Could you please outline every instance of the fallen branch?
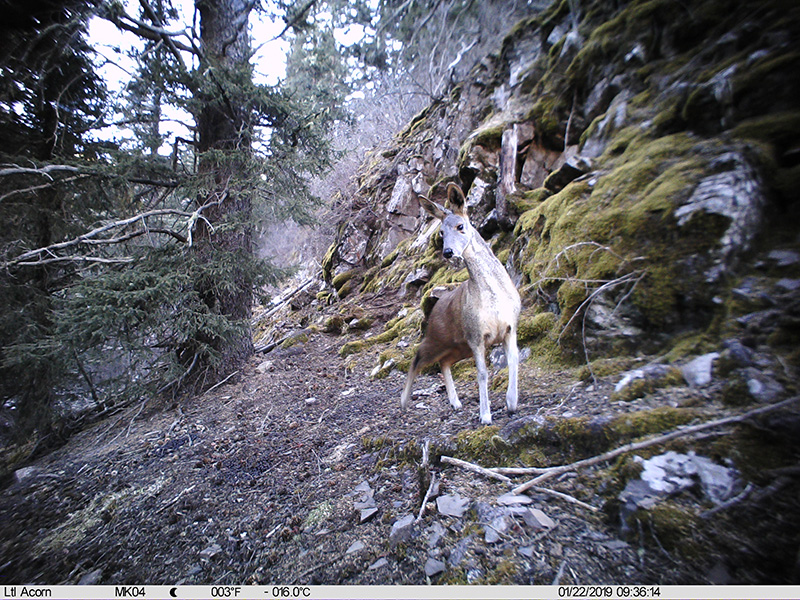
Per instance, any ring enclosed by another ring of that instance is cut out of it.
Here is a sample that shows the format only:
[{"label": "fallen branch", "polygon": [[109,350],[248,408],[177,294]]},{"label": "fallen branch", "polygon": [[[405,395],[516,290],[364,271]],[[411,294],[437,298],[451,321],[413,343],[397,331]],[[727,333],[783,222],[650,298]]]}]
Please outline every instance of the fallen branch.
[{"label": "fallen branch", "polygon": [[530,490],[552,496],[566,501],[570,503],[575,504],[593,512],[600,512],[599,508],[581,501],[576,498],[565,493],[550,489],[537,486],[531,486]]},{"label": "fallen branch", "polygon": [[277,312],[297,294],[306,288],[320,277],[321,273],[318,274],[306,280],[300,285],[287,293],[276,301],[273,307],[253,319],[251,324],[254,326],[267,319]]},{"label": "fallen branch", "polygon": [[237,370],[230,374],[222,380],[212,386],[203,393],[207,393],[206,394],[219,387],[226,383],[227,381],[239,373],[239,370]]},{"label": "fallen branch", "polygon": [[516,487],[511,491],[515,494],[520,494],[546,480],[562,474],[611,460],[623,454],[660,444],[701,431],[721,426],[744,421],[753,417],[785,407],[800,400],[800,396],[796,396],[783,401],[754,409],[738,415],[727,417],[680,429],[633,443],[630,443],[600,455],[581,460],[570,464],[557,467],[530,480]]},{"label": "fallen branch", "polygon": [[700,514],[700,518],[705,519],[717,513],[725,510],[747,498],[755,488],[749,481],[744,490],[734,497],[713,508],[706,511]]},{"label": "fallen branch", "polygon": [[[510,478],[498,472],[502,470],[503,472],[514,471],[523,471],[530,473],[529,469],[499,468],[487,469],[475,464],[465,461],[446,456],[442,456],[440,460],[445,463],[460,467],[479,474],[508,483],[513,482]],[[574,497],[559,491],[549,489],[536,486],[532,486],[531,490],[541,493],[556,497],[594,512],[599,512],[598,508],[583,502]],[[537,471],[547,471],[547,469],[533,468]]]},{"label": "fallen branch", "polygon": [[415,522],[418,523],[423,517],[426,505],[431,496],[436,484],[436,474],[431,472],[431,480],[423,500]]},{"label": "fallen branch", "polygon": [[485,468],[478,465],[447,456],[441,456],[440,461],[444,463],[454,465],[496,480],[506,483],[511,483],[512,480],[508,477]]},{"label": "fallen branch", "polygon": [[559,467],[492,467],[487,470],[504,475],[538,475],[546,473]]}]

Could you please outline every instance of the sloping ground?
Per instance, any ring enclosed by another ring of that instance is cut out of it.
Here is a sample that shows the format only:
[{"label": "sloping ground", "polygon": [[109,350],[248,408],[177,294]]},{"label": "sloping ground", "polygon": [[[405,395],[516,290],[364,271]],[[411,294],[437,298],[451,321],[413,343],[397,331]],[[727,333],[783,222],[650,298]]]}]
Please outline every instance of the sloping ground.
[{"label": "sloping ground", "polygon": [[[346,200],[339,235],[322,263],[328,285],[315,294],[306,290],[257,326],[257,344],[275,348],[205,395],[158,407],[155,400],[96,425],[35,464],[0,494],[0,576],[4,582],[193,583],[462,583],[796,583],[800,582],[799,422],[798,403],[645,448],[555,478],[528,492],[533,504],[508,507],[497,500],[513,486],[439,460],[444,455],[487,467],[542,467],[573,462],[660,433],[774,405],[796,397],[800,364],[800,240],[797,228],[797,3],[702,1],[690,6],[667,0],[587,3],[576,32],[566,0],[509,33],[498,56],[488,58],[449,97],[424,110],[394,142],[364,165],[355,197]],[[478,427],[475,371],[469,363],[454,370],[465,410],[452,412],[435,370],[420,378],[410,411],[399,411],[399,391],[434,288],[465,278],[441,261],[434,224],[421,219],[416,193],[436,192],[457,178],[470,193],[472,217],[519,283],[524,303],[519,345],[531,354],[521,364],[520,412],[511,419],[501,408],[505,373],[498,364],[492,374],[494,426]],[[676,475],[668,493],[657,493],[639,477],[668,451],[684,457],[695,453],[734,479],[725,494],[710,494],[700,473]],[[502,164],[513,165],[514,188],[498,206]],[[414,528],[396,527],[417,517],[433,476],[440,484]]]},{"label": "sloping ground", "polygon": [[[532,513],[512,512],[498,500],[512,486],[438,461],[442,454],[490,467],[557,464],[592,455],[641,436],[737,412],[718,400],[727,380],[718,379],[702,389],[675,384],[633,400],[611,400],[619,373],[583,383],[577,371],[547,371],[528,361],[522,367],[520,412],[512,418],[503,411],[500,393],[494,392],[495,427],[478,427],[475,379],[466,368],[456,383],[466,407],[457,414],[449,408],[438,373],[421,376],[411,410],[401,412],[398,399],[404,375],[396,370],[383,379],[369,379],[376,352],[340,357],[341,345],[379,331],[389,298],[375,297],[358,308],[377,319],[371,330],[329,335],[307,327],[308,340],[255,357],[241,373],[200,397],[185,398],[170,407],[146,404],[97,424],[20,474],[21,480],[0,492],[0,580],[4,583],[303,583],[307,584],[448,583],[614,583],[797,582],[798,483],[789,466],[796,465],[797,445],[769,418],[709,431],[690,446],[722,463],[731,458],[751,485],[751,495],[705,518],[699,516],[715,506],[695,486],[629,518],[623,535],[617,494],[639,471],[630,456],[572,473],[543,484],[598,508],[599,512],[538,491],[530,491]],[[405,515],[417,516],[432,474],[439,483],[439,496],[467,498],[462,516],[443,515],[432,496],[412,530],[392,534],[393,525]],[[284,328],[329,318],[333,310],[306,296],[276,320]],[[645,456],[690,448],[686,438],[639,453]],[[430,444],[431,467],[422,467],[422,447]],[[778,421],[789,422],[798,412],[781,412]],[[378,509],[362,522],[362,507]]]}]

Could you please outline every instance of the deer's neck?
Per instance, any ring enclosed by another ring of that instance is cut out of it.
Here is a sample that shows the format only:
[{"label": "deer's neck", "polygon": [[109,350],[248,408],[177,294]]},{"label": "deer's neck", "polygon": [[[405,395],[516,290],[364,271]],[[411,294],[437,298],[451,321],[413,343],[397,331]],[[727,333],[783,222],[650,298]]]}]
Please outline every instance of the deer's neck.
[{"label": "deer's neck", "polygon": [[489,246],[476,231],[466,252],[462,255],[470,277],[468,283],[471,293],[482,295],[516,295],[516,289],[505,268],[494,254]]}]

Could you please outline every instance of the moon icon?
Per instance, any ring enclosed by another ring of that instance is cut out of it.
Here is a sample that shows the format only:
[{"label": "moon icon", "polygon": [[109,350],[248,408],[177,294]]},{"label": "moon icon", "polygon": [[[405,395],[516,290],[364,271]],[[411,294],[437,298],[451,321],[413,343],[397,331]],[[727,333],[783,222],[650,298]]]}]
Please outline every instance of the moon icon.
[{"label": "moon icon", "polygon": [[177,598],[177,587],[172,587],[169,591],[170,596],[173,598]]}]

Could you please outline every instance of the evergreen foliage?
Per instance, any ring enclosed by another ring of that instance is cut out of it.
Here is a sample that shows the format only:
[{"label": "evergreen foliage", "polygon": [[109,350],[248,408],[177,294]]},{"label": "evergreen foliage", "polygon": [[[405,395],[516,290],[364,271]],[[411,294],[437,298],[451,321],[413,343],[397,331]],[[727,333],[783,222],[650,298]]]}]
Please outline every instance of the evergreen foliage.
[{"label": "evergreen foliage", "polygon": [[[24,23],[2,42],[5,52],[0,71],[0,215],[8,226],[0,234],[3,269],[0,275],[0,381],[3,420],[18,439],[68,433],[70,416],[109,411],[165,393],[176,394],[205,387],[233,371],[252,350],[249,316],[253,295],[281,273],[253,256],[252,233],[257,219],[293,219],[310,223],[314,203],[306,179],[329,165],[330,150],[324,134],[336,117],[344,94],[340,79],[307,77],[303,69],[314,67],[313,48],[295,63],[291,85],[254,85],[245,23],[251,4],[230,0],[204,0],[198,4],[200,18],[219,18],[219,38],[213,41],[206,21],[202,39],[175,40],[159,34],[177,16],[168,0],[154,0],[131,18],[118,3],[100,4],[99,11],[108,20],[147,39],[121,103],[111,102],[93,66],[91,51],[85,40],[87,19],[98,6],[80,0]],[[186,139],[162,126],[167,108],[184,110],[196,126]],[[117,114],[135,135],[121,144],[98,141],[98,134]],[[231,34],[241,41],[238,55],[230,52]]]}]

